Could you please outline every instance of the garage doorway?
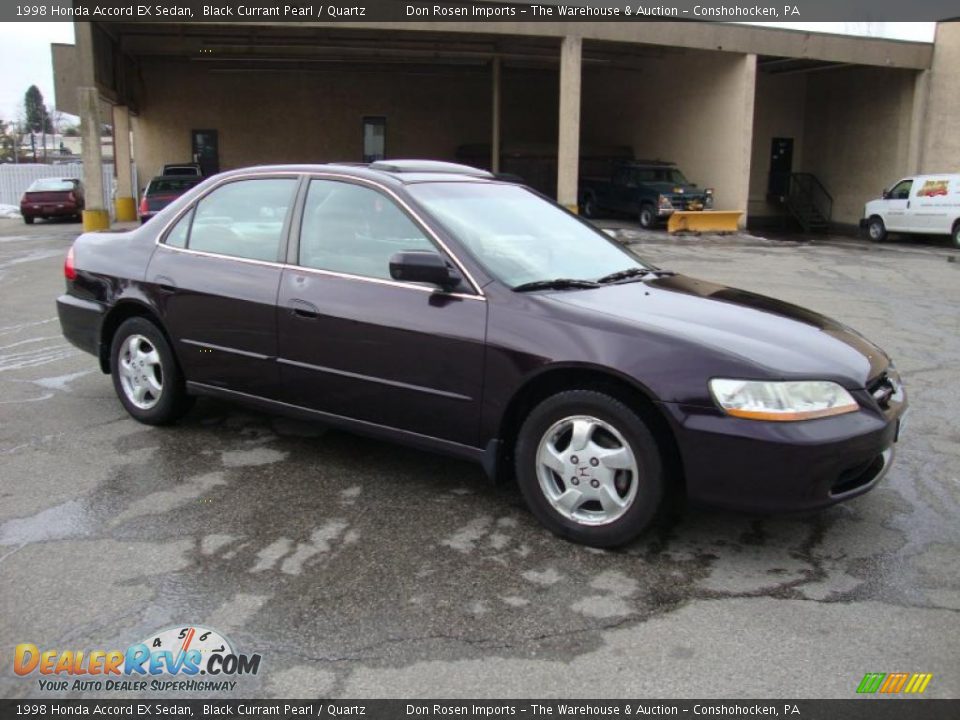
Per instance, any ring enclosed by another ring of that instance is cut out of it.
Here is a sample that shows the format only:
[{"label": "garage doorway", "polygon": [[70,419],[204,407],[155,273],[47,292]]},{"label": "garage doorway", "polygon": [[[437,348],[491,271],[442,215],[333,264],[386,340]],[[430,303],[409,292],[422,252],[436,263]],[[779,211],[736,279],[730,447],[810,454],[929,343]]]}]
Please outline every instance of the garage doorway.
[{"label": "garage doorway", "polygon": [[363,147],[362,158],[364,163],[371,163],[385,159],[385,140],[386,118],[381,116],[364,116],[362,123],[362,137]]},{"label": "garage doorway", "polygon": [[193,161],[199,164],[203,175],[210,176],[219,173],[219,155],[218,130],[191,130],[192,153]]},{"label": "garage doorway", "polygon": [[771,143],[771,156],[769,169],[767,197],[774,200],[781,200],[789,194],[790,181],[792,170],[794,143],[794,138],[773,137]]}]

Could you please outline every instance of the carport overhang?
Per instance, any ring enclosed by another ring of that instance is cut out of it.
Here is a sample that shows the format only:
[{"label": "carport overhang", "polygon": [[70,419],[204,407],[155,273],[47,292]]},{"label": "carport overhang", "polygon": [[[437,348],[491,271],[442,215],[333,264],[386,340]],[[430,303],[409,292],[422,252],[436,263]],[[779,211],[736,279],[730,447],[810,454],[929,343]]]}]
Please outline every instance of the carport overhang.
[{"label": "carport overhang", "polygon": [[[556,114],[557,200],[575,210],[581,133],[581,84],[584,70],[593,67],[628,67],[644,54],[698,51],[734,55],[743,66],[737,73],[734,106],[740,108],[732,122],[747,138],[734,164],[730,202],[745,210],[750,170],[750,140],[754,82],[758,66],[779,62],[786,71],[808,71],[853,65],[920,70],[929,69],[934,48],[930,44],[830,35],[720,23],[678,22],[636,23],[232,23],[83,23],[76,23],[76,46],[55,46],[53,50],[58,109],[80,115],[84,128],[84,156],[88,186],[95,190],[99,184],[99,141],[93,141],[104,103],[112,106],[113,124],[122,131],[132,114],[147,113],[140,65],[146,61],[164,59],[184,61],[217,73],[264,72],[331,72],[360,68],[368,72],[384,72],[400,67],[428,72],[441,68],[456,68],[458,72],[487,74],[491,164],[496,170],[501,142],[501,74],[504,66],[542,69],[556,73],[558,100]],[[129,170],[129,145],[121,136],[117,151],[118,218],[128,220],[134,189]],[[103,223],[104,208],[91,208],[91,224]]]}]

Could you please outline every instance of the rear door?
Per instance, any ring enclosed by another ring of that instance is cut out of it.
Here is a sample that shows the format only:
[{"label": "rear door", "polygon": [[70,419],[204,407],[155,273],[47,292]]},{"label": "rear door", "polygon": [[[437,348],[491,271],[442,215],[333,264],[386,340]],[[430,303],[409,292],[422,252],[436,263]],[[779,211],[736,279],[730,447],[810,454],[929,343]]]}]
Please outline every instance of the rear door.
[{"label": "rear door", "polygon": [[300,177],[279,175],[230,180],[206,194],[167,231],[151,260],[146,277],[161,309],[164,321],[188,380],[240,392],[267,397],[277,396],[276,300],[282,269],[281,262]]},{"label": "rear door", "polygon": [[309,182],[299,227],[299,243],[291,243],[290,265],[283,271],[278,300],[278,358],[285,402],[389,427],[475,446],[478,438],[487,307],[485,299],[468,285],[461,292],[445,293],[424,285],[391,280],[388,259],[400,250],[429,250],[444,253],[430,232],[392,194],[374,185],[338,179],[315,178]]}]

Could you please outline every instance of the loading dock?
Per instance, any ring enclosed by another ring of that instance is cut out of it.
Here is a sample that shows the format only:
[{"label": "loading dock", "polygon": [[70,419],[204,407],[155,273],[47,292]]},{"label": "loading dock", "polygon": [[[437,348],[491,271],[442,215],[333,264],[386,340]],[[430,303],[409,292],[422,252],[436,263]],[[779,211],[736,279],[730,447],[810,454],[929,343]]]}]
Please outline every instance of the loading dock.
[{"label": "loading dock", "polygon": [[[140,178],[150,178],[166,162],[194,159],[198,131],[217,140],[215,155],[206,159],[220,169],[276,162],[363,161],[368,130],[377,133],[383,156],[456,160],[462,147],[488,147],[487,166],[498,171],[509,148],[538,147],[554,180],[548,188],[564,206],[577,207],[577,181],[587,148],[627,147],[635,156],[676,161],[693,182],[715,188],[717,209],[742,211],[742,223],[781,220],[789,211],[771,183],[771,170],[785,178],[788,197],[798,172],[814,176],[830,197],[830,223],[855,224],[863,204],[889,178],[944,159],[929,150],[927,105],[943,104],[953,81],[950,48],[960,43],[956,23],[939,26],[937,57],[931,44],[833,36],[714,23],[542,23],[264,24],[76,23],[77,45],[54,47],[58,108],[79,113],[78,89],[92,87],[120,129],[129,115],[134,158]],[[790,170],[771,166],[773,139],[791,143]],[[129,178],[117,177],[118,213],[136,191]],[[92,147],[88,161],[100,165]],[[85,120],[95,110],[87,102]]]}]

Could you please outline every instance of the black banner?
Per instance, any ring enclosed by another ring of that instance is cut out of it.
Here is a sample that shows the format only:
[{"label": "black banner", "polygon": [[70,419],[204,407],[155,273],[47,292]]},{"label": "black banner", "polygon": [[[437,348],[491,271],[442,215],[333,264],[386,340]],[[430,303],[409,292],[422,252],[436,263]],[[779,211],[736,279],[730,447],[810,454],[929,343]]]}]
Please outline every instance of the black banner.
[{"label": "black banner", "polygon": [[160,2],[116,0],[40,0],[36,2],[4,2],[0,8],[0,21],[207,22],[472,22],[645,22],[663,20],[766,22],[811,21],[939,21],[954,18],[960,13],[955,0],[912,0],[908,3],[891,0],[656,0],[649,2],[622,0],[542,0],[538,2],[500,2],[496,0],[337,0],[327,3],[315,3],[303,0],[164,0]]},{"label": "black banner", "polygon": [[376,720],[462,718],[487,720],[491,718],[619,718],[675,716],[693,718],[765,717],[798,718],[805,720],[956,720],[960,715],[960,700],[935,700],[864,697],[850,700],[555,700],[318,700],[143,700],[129,701],[107,700],[0,700],[0,717],[9,720],[16,718],[115,717],[153,718],[157,717],[212,718],[235,717],[262,718],[372,718]]}]

